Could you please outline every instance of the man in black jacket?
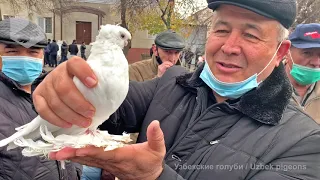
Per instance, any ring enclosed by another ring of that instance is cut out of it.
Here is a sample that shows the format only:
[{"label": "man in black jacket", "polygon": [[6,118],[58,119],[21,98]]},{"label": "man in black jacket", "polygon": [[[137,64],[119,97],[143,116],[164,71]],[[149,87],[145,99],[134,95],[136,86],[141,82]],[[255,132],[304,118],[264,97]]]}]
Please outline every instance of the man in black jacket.
[{"label": "man in black jacket", "polygon": [[85,53],[86,51],[86,47],[85,42],[82,42],[80,49],[81,53],[81,58],[85,60],[87,60]]},{"label": "man in black jacket", "polygon": [[[102,148],[89,147],[78,149],[66,149],[50,155],[51,159],[67,159],[107,170],[121,179],[196,180],[250,180],[295,180],[299,179],[320,180],[320,129],[317,123],[300,110],[291,99],[292,89],[281,60],[290,47],[290,42],[287,38],[289,28],[295,20],[296,0],[274,0],[270,1],[256,0],[207,0],[209,8],[215,10],[212,21],[212,28],[206,44],[205,61],[194,73],[187,73],[180,67],[172,67],[160,78],[140,83],[131,81],[128,94],[120,108],[99,127],[115,134],[139,132],[138,144],[131,145],[105,152]],[[73,58],[61,67],[51,72],[34,92],[35,105],[42,117],[50,122],[62,127],[70,127],[71,123],[83,127],[89,126],[95,108],[87,102],[75,87],[72,80],[74,74],[88,87],[95,87],[97,80],[89,66],[85,63]],[[49,87],[53,92],[46,91]],[[53,100],[59,98],[59,102]]]},{"label": "man in black jacket", "polygon": [[76,45],[76,40],[73,40],[72,44],[69,45],[69,50],[68,50],[70,53],[70,55],[75,56],[77,56],[79,50],[77,44]]},{"label": "man in black jacket", "polygon": [[49,45],[50,55],[50,62],[49,66],[52,67],[57,67],[57,53],[59,50],[59,46],[57,45],[56,40],[53,40],[51,44]]},{"label": "man in black jacket", "polygon": [[[0,75],[0,139],[4,139],[16,132],[16,128],[28,123],[38,115],[33,109],[31,95],[31,85],[36,78],[41,74],[42,70],[44,52],[43,49],[47,44],[45,33],[40,27],[26,20],[13,18],[15,19],[5,20],[0,22],[0,58],[3,64],[1,68]],[[61,169],[60,164],[56,161],[49,160],[44,157],[24,157],[21,152],[23,149],[19,147],[8,151],[6,146],[0,149],[0,179],[21,180],[19,179],[32,180],[70,180],[79,179],[81,172],[81,165],[69,162],[65,170]],[[26,26],[23,30],[14,28],[22,26]]]},{"label": "man in black jacket", "polygon": [[60,64],[64,62],[69,58],[67,58],[68,50],[68,46],[66,42],[64,40],[61,46],[61,59],[59,63]]}]

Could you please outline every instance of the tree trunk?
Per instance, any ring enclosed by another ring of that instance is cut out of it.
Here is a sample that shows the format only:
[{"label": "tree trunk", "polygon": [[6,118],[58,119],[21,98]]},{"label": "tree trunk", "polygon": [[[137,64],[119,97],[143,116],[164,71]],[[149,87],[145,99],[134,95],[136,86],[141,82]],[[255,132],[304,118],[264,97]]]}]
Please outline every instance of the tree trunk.
[{"label": "tree trunk", "polygon": [[167,20],[167,24],[166,22],[167,26],[167,29],[171,29],[171,20],[174,9],[174,0],[169,0],[168,2],[169,10],[168,8]]},{"label": "tree trunk", "polygon": [[128,29],[126,19],[126,0],[121,0],[121,26],[127,29]]},{"label": "tree trunk", "polygon": [[2,17],[1,6],[0,9],[0,21],[2,21]]},{"label": "tree trunk", "polygon": [[[121,26],[127,29],[128,29],[126,18],[126,0],[121,0]],[[131,47],[131,41],[129,41],[127,46],[125,47],[124,47],[123,51],[125,56],[127,56],[128,52]]]}]

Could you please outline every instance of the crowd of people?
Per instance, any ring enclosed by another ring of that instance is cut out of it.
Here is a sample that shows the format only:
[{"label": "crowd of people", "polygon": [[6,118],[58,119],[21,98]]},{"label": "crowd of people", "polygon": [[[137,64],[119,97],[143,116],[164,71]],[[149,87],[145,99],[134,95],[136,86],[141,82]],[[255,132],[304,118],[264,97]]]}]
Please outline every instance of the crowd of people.
[{"label": "crowd of people", "polygon": [[[212,25],[205,47],[205,55],[201,56],[197,69],[192,73],[179,65],[179,58],[185,46],[185,39],[171,29],[158,34],[150,51],[151,59],[137,62],[129,66],[130,85],[128,95],[118,110],[98,128],[113,134],[132,133],[133,144],[110,151],[95,147],[88,147],[77,149],[69,148],[50,154],[50,160],[37,157],[27,158],[22,156],[20,147],[8,152],[5,148],[0,149],[1,169],[0,176],[9,179],[112,179],[171,180],[223,179],[232,180],[261,180],[265,179],[280,180],[290,180],[297,179],[316,180],[320,179],[320,84],[320,24],[316,23],[297,25],[289,34],[289,29],[295,21],[297,10],[296,0],[278,0],[268,1],[246,0],[207,0],[209,8],[213,10]],[[94,114],[95,108],[84,99],[74,85],[72,79],[75,75],[89,88],[95,87],[98,81],[89,65],[84,61],[78,61],[87,57],[82,53],[78,58],[78,49],[75,41],[68,47],[65,41],[61,47],[61,58],[65,61],[52,71],[39,77],[44,63],[42,57],[49,58],[49,65],[56,66],[56,44],[54,40],[49,44],[45,38],[30,47],[24,46],[8,33],[10,26],[8,20],[0,21],[0,93],[1,139],[8,137],[15,132],[15,128],[29,122],[38,114],[49,122],[61,127],[68,127],[72,124],[82,127],[88,127]],[[21,40],[44,33],[39,26],[29,23],[31,31],[17,34]],[[61,170],[55,160],[72,160],[65,170]],[[15,19],[14,23],[18,24],[27,20]],[[67,50],[74,56],[67,60]],[[20,36],[26,34],[30,37]]]},{"label": "crowd of people", "polygon": [[[62,63],[68,60],[68,52],[70,53],[70,57],[79,55],[78,54],[79,50],[76,40],[73,40],[72,44],[69,45],[68,46],[66,41],[62,41],[62,43],[60,47],[55,40],[48,39],[47,44],[44,48],[44,60],[43,67],[46,67],[44,66],[49,65],[49,67],[57,67],[57,65]],[[80,46],[80,50],[81,58],[85,60],[87,60],[86,55],[86,46],[85,42],[81,42],[83,43]],[[58,53],[60,49],[60,59],[58,64]]]}]

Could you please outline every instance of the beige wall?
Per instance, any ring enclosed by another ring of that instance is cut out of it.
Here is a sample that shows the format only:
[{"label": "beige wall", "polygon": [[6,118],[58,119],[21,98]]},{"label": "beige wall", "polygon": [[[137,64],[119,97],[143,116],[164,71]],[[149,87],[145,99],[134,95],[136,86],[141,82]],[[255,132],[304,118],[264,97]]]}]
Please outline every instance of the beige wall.
[{"label": "beige wall", "polygon": [[[66,40],[69,45],[73,39],[76,39],[76,21],[83,21],[92,23],[92,36],[91,38],[93,42],[98,32],[98,16],[94,14],[87,13],[81,12],[72,12],[64,15],[63,19],[62,38],[61,37],[61,31],[60,16],[58,15],[55,16],[55,22],[53,25],[55,24],[55,28],[52,33],[46,33],[48,39],[55,39],[58,41],[62,40]],[[112,5],[105,4],[85,3],[78,3],[74,6],[85,6],[95,8],[105,12],[106,15],[102,19],[102,24],[117,24],[121,22],[120,15],[115,12],[117,12]],[[131,48],[145,48],[149,49],[154,42],[154,37],[148,35],[148,31],[138,31],[133,34]],[[27,11],[21,11],[16,14],[12,11],[10,5],[6,3],[0,3],[0,6],[2,15],[14,15],[19,17],[28,18],[28,14]],[[36,14],[31,15],[31,21],[38,24],[38,17],[53,17],[53,13],[48,11],[40,14]],[[87,51],[91,50],[88,45]],[[55,36],[52,34],[55,33]]]},{"label": "beige wall", "polygon": [[28,17],[28,15],[27,11],[20,11],[17,13],[14,12],[11,8],[11,7],[8,3],[4,2],[1,1],[0,5],[2,17],[4,15],[12,15],[22,17]]},{"label": "beige wall", "polygon": [[[92,34],[91,38],[93,42],[94,41],[98,31],[98,16],[93,14],[78,12],[72,12],[74,13],[67,14],[64,16],[62,26],[62,39],[61,38],[61,31],[60,16],[56,16],[56,23],[55,27],[56,35],[55,39],[60,40],[65,40],[66,40],[68,44],[72,43],[72,40],[76,39],[76,21],[92,22],[91,23],[91,28]],[[82,42],[77,42],[80,43]]]},{"label": "beige wall", "polygon": [[[69,43],[73,42],[71,41],[76,38],[76,21],[83,21],[92,23],[92,41],[94,41],[96,36],[98,32],[98,16],[94,14],[87,13],[81,12],[72,12],[64,15],[63,18],[62,38]],[[115,13],[117,11],[113,11],[113,6],[106,4],[84,3],[78,3],[73,6],[85,6],[95,8],[101,10],[107,14],[102,19],[102,24],[113,24],[120,23],[120,18],[119,14]],[[38,24],[38,17],[53,17],[53,13],[48,11],[40,14],[33,13],[29,19],[27,11],[19,11],[19,13],[14,13],[8,3],[2,3],[1,1],[0,6],[2,15],[13,15],[19,17],[27,18],[33,22]],[[55,24],[55,28],[52,33],[46,33],[47,37],[51,39],[55,38],[57,40],[61,40],[61,31],[60,16],[56,14],[55,18],[55,22],[53,25]],[[55,33],[55,36],[52,34]]]},{"label": "beige wall", "polygon": [[[91,38],[93,42],[98,33],[98,15],[93,14],[84,12],[71,12],[69,13],[64,14],[63,18],[62,39],[62,40],[66,40],[68,44],[72,42],[73,39],[76,39],[76,21],[78,21],[91,22],[91,26],[92,34]],[[76,5],[79,6],[85,6],[95,8],[102,11],[106,13],[106,14],[102,19],[102,24],[114,24],[118,22],[119,20],[119,15],[117,19],[117,14],[113,14],[111,11],[111,5],[101,4],[84,3],[80,3]],[[56,37],[54,37],[58,40],[61,40],[61,31],[60,16],[56,15],[55,18],[56,19],[55,24],[55,33]]]},{"label": "beige wall", "polygon": [[142,31],[137,31],[133,34],[132,39],[131,49],[132,48],[151,48],[152,44],[154,44],[154,37],[148,35],[148,31],[146,30]]}]

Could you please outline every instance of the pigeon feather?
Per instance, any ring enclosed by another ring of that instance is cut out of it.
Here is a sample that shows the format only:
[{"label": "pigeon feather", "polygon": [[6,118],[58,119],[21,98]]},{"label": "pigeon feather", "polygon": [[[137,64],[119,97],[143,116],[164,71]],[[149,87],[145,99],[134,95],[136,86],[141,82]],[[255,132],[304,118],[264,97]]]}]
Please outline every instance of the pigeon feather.
[{"label": "pigeon feather", "polygon": [[128,92],[129,85],[128,62],[124,55],[122,50],[131,38],[131,34],[125,29],[120,26],[112,25],[108,25],[101,26],[101,28],[95,42],[92,43],[91,53],[88,58],[87,62],[94,72],[98,80],[97,86],[93,88],[88,88],[75,76],[73,80],[77,88],[88,101],[95,107],[96,111],[91,124],[88,128],[82,128],[74,125],[70,128],[61,128],[50,123],[38,116],[29,123],[17,128],[15,133],[11,136],[0,141],[0,147],[8,145],[7,150],[20,146],[25,148],[22,153],[27,156],[46,155],[50,152],[57,151],[65,147],[83,147],[87,145],[104,146],[107,150],[121,146],[130,140],[129,135],[119,136],[110,135],[106,132],[97,131],[98,126],[106,120],[117,110],[124,100]]}]

